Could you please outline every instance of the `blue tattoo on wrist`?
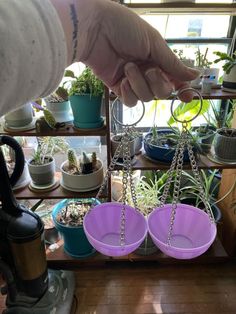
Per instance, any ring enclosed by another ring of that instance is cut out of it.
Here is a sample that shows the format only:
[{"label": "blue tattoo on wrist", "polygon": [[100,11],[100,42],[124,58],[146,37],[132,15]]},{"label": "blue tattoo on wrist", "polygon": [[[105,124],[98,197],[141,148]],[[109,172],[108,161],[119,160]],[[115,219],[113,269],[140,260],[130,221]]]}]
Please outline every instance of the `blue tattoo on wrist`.
[{"label": "blue tattoo on wrist", "polygon": [[78,40],[77,35],[78,37],[78,21],[76,9],[74,4],[70,4],[70,14],[73,25],[72,42],[73,53],[72,58],[72,64],[75,61],[77,52]]}]

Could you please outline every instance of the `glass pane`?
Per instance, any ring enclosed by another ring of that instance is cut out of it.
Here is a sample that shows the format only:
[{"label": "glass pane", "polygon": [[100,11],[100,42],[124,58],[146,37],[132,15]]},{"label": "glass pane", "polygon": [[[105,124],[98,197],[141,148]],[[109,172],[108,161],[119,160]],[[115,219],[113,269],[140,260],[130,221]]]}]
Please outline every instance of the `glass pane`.
[{"label": "glass pane", "polygon": [[226,37],[228,29],[230,17],[229,15],[174,15],[170,15],[168,20],[166,32],[164,36],[166,38],[194,37],[212,38],[221,37]]},{"label": "glass pane", "polygon": [[164,15],[146,14],[141,16],[142,18],[159,31],[164,38],[181,38],[185,37],[196,38],[217,38],[227,37],[227,33],[230,19],[230,15],[168,15]]}]

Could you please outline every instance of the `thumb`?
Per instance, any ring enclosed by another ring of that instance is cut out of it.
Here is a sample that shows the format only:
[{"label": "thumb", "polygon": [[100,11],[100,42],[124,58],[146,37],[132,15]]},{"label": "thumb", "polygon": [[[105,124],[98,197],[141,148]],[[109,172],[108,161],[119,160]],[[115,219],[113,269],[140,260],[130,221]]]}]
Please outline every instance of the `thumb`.
[{"label": "thumb", "polygon": [[200,71],[197,70],[186,66],[181,62],[167,45],[166,41],[162,38],[158,31],[155,35],[155,39],[150,40],[152,44],[151,51],[151,55],[154,62],[158,64],[161,69],[174,79],[182,81],[190,81],[195,79],[200,75]]}]

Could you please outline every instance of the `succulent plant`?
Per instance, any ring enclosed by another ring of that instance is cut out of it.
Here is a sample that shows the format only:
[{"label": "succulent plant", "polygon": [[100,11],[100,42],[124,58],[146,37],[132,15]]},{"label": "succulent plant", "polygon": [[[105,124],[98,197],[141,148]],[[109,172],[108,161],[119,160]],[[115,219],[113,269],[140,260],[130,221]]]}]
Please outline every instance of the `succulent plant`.
[{"label": "succulent plant", "polygon": [[78,168],[78,163],[75,151],[73,150],[75,149],[69,149],[67,153],[68,161],[68,165],[70,169],[75,168],[79,169]]},{"label": "succulent plant", "polygon": [[93,168],[95,168],[97,163],[97,157],[96,152],[93,152],[91,157]]},{"label": "succulent plant", "polygon": [[44,112],[43,110],[45,120],[47,123],[51,128],[55,128],[55,127],[57,123],[52,113],[48,109],[44,109]]}]

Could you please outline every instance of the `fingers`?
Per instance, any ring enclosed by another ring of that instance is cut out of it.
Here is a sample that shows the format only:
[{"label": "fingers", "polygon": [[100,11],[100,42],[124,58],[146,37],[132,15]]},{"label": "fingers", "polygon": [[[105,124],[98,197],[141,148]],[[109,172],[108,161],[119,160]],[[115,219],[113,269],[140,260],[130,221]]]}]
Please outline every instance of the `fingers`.
[{"label": "fingers", "polygon": [[163,99],[168,98],[173,90],[173,86],[169,79],[168,78],[159,68],[154,68],[156,69],[149,69],[145,74],[147,80],[151,90],[152,90],[153,95],[157,97],[158,98]]},{"label": "fingers", "polygon": [[[155,98],[163,99],[167,99],[171,94],[174,90],[178,90],[190,87],[189,86],[189,82],[180,81],[175,79],[171,79],[158,67],[149,69],[143,74],[135,64],[131,63],[126,64],[125,69],[126,76],[120,83],[119,94],[126,105],[131,107],[135,105],[139,99],[140,100],[146,102],[151,100]],[[189,102],[193,99],[193,94],[191,91],[187,91],[180,94],[179,99],[184,102]]]},{"label": "fingers", "polygon": [[136,97],[142,101],[148,101],[152,99],[153,99],[153,94],[150,89],[145,79],[139,69],[135,64],[130,62],[126,64],[125,69],[125,73],[131,88]]},{"label": "fingers", "polygon": [[134,64],[130,62],[130,63],[126,64],[125,68],[125,72],[126,76],[121,82],[120,87],[121,96],[125,104],[129,106],[134,106],[137,102],[139,100],[146,102],[151,100],[155,97],[160,98],[168,98],[173,90],[173,85],[166,75],[158,68],[153,69],[149,69],[144,75],[138,67]]}]

